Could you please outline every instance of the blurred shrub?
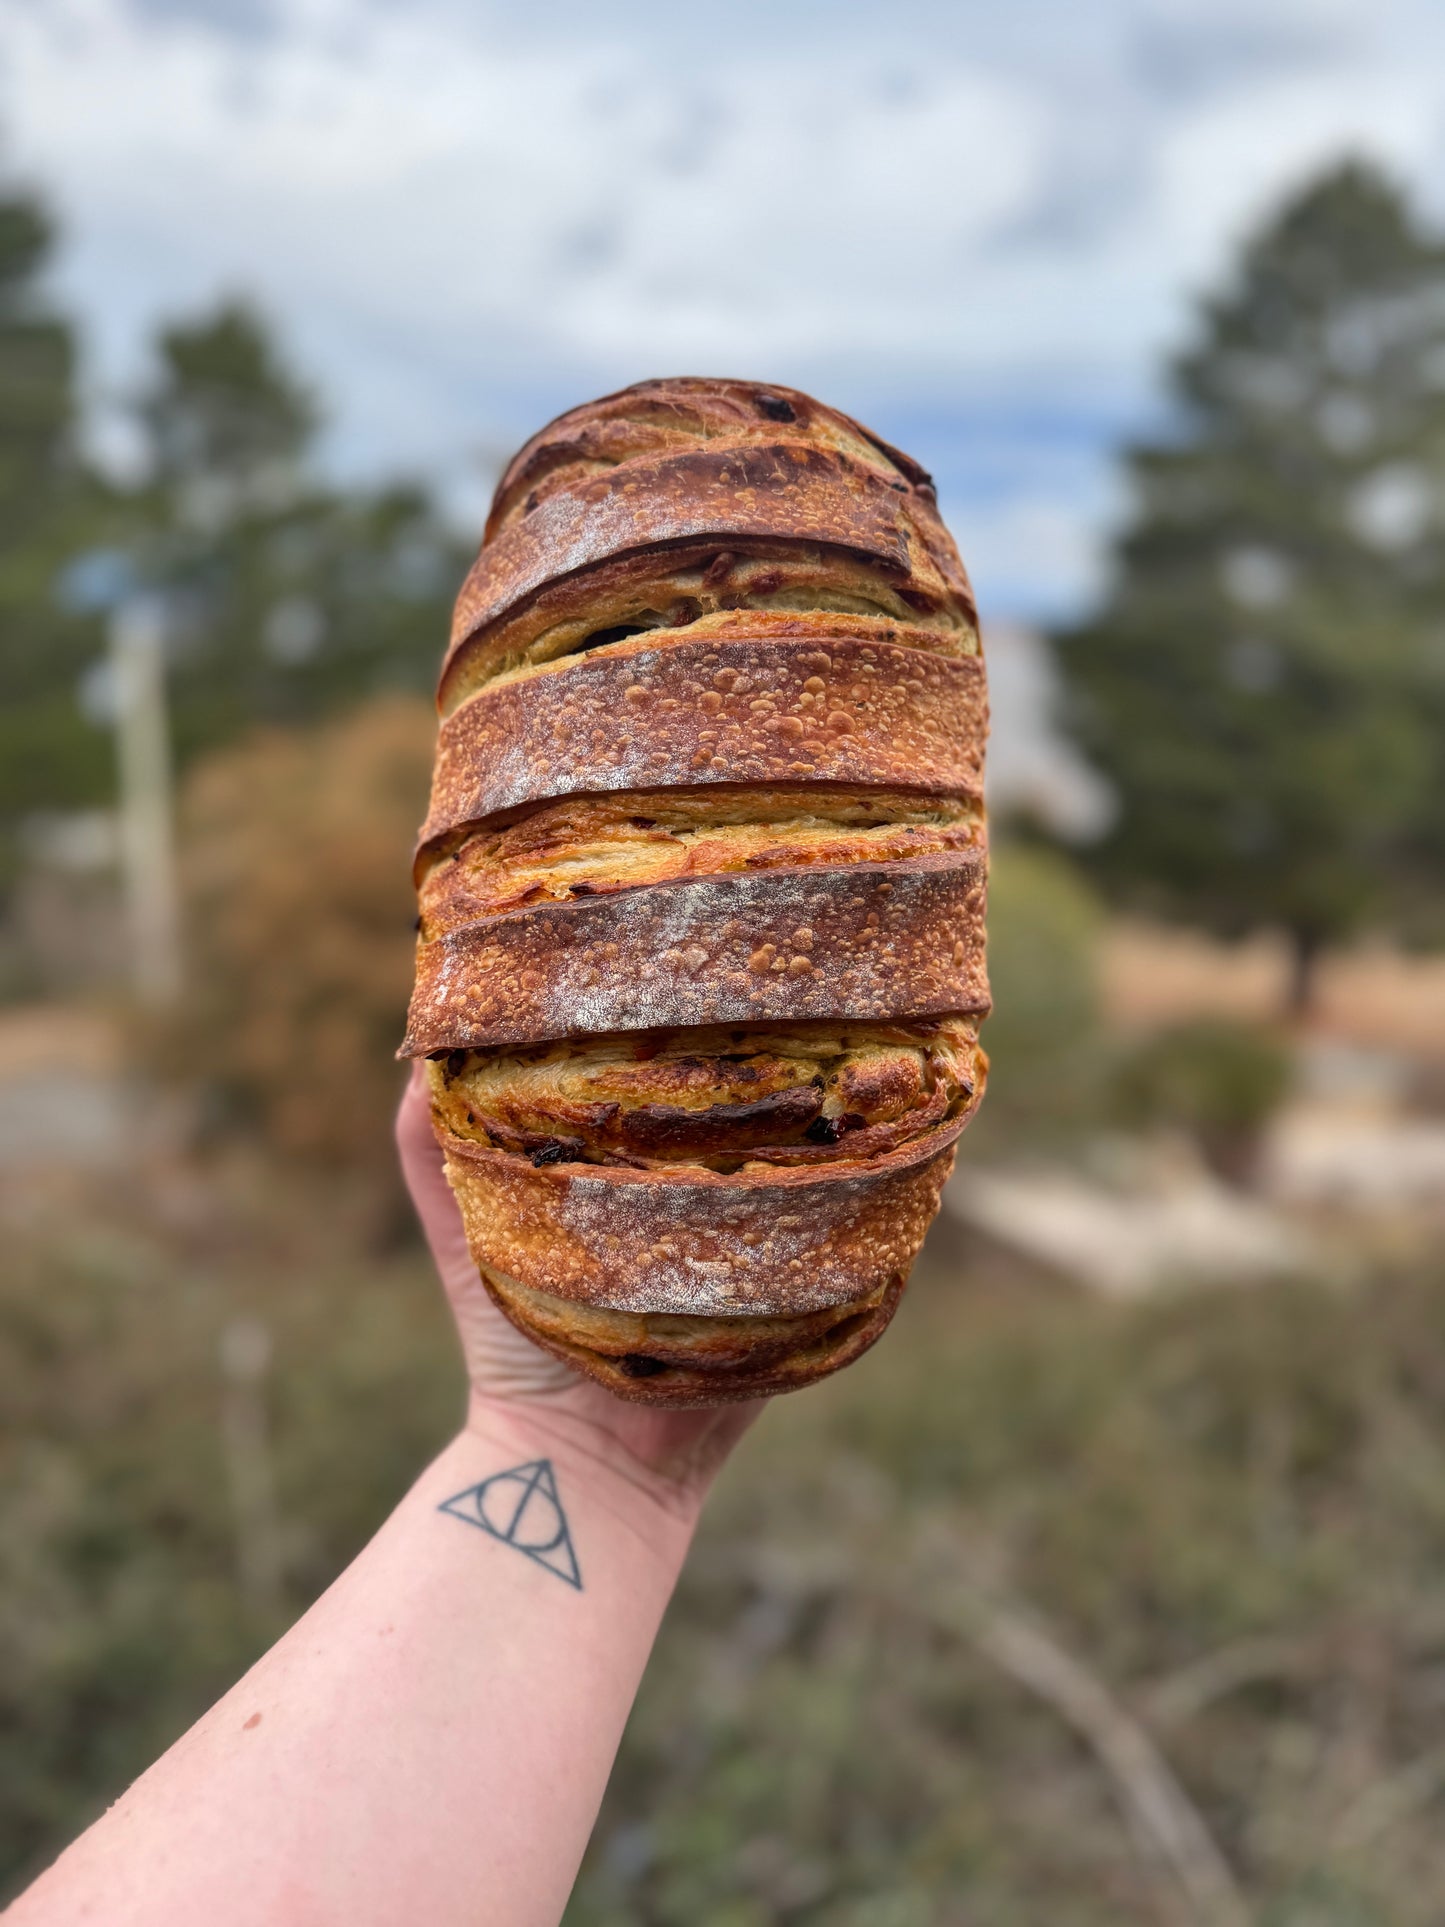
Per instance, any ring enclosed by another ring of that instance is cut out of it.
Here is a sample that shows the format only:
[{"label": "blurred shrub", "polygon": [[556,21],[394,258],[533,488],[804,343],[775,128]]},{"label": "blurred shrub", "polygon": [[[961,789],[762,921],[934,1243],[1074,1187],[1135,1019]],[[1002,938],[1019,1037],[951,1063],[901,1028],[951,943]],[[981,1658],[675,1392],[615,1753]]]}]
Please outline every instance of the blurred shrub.
[{"label": "blurred shrub", "polygon": [[[1251,1919],[1436,1927],[1445,1868],[1438,1762],[1445,1747],[1445,1627],[1437,1602],[1445,1539],[1445,1272],[1436,1261],[1337,1294],[1310,1287],[1177,1295],[1119,1308],[1021,1287],[1017,1272],[920,1277],[885,1344],[848,1374],[772,1408],[724,1475],[646,1680],[568,1922],[582,1927],[691,1927],[700,1922],[1120,1927],[1176,1917],[1159,1875],[1123,1824],[1108,1776],[1054,1707],[1022,1688],[958,1629],[958,1570],[1024,1606],[1152,1732],[1237,1872]],[[218,1340],[238,1314],[264,1322],[275,1348],[265,1396],[285,1559],[284,1617],[300,1611],[360,1547],[461,1413],[455,1345],[425,1259],[323,1258],[331,1227],[265,1220],[204,1265],[93,1201],[84,1233],[55,1216],[40,1236],[12,1237],[0,1295],[0,1890],[31,1873],[232,1682],[279,1630],[242,1601],[225,1455]]]},{"label": "blurred shrub", "polygon": [[1103,915],[1094,896],[1072,865],[1057,853],[1007,843],[992,856],[988,914],[989,969],[995,1005],[983,1034],[991,1065],[987,1100],[965,1143],[969,1151],[1022,1150],[1067,1138],[1089,1122],[1099,1053],[1098,954]]},{"label": "blurred shrub", "polygon": [[271,1147],[291,1158],[391,1182],[394,1161],[388,1125],[401,1080],[394,1058],[412,978],[414,909],[409,852],[426,804],[435,718],[422,700],[392,696],[311,731],[266,731],[199,764],[183,793],[182,824],[188,987],[182,1006],[158,1043],[164,1066],[202,1091],[214,1118],[254,1128]]},{"label": "blurred shrub", "polygon": [[[93,1192],[84,1223],[57,1212],[41,1237],[6,1228],[6,1262],[0,1268],[0,1502],[8,1524],[0,1540],[0,1906],[14,1885],[31,1876],[233,1682],[357,1552],[454,1425],[462,1409],[461,1375],[446,1314],[427,1259],[413,1254],[388,1262],[336,1254],[329,1216],[298,1249],[297,1227],[276,1220],[256,1227],[267,1255],[225,1268],[183,1257],[131,1221],[107,1220]],[[222,1420],[221,1335],[238,1315],[262,1322],[272,1339],[274,1360],[264,1392],[286,1563],[278,1616],[249,1608],[241,1592]]]},{"label": "blurred shrub", "polygon": [[1018,1290],[1016,1280],[919,1281],[886,1342],[856,1369],[771,1409],[724,1473],[633,1716],[567,1927],[806,1921],[840,1927],[1119,1926],[1206,1917],[1176,1903],[1122,1817],[1110,1778],[1045,1693],[1025,1688],[968,1632],[981,1599],[1039,1624],[1154,1736],[1235,1873],[1249,1922],[1436,1927],[1445,1872],[1439,1765],[1445,1738],[1438,1572],[1445,1550],[1445,1274],[1438,1261],[1415,1277],[1381,1277],[1354,1296],[1300,1284],[1251,1293],[1187,1293],[1118,1309]]},{"label": "blurred shrub", "polygon": [[1164,1030],[1137,1047],[1116,1066],[1112,1081],[1113,1110],[1121,1122],[1134,1128],[1172,1125],[1189,1133],[1213,1170],[1230,1182],[1248,1183],[1257,1163],[1264,1128],[1289,1090],[1291,1054],[1277,1036],[1258,1027],[1222,1019],[1199,1019]]}]

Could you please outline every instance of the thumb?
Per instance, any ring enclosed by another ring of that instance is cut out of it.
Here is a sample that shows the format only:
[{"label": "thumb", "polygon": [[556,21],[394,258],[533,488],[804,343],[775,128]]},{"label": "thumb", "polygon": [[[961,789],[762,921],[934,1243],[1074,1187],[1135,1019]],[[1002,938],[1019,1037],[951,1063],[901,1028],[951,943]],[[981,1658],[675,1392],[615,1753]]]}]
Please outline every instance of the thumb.
[{"label": "thumb", "polygon": [[433,1131],[424,1063],[415,1063],[396,1116],[395,1135],[404,1179],[444,1286],[451,1294],[474,1285],[476,1276],[457,1203],[446,1178],[443,1155]]}]

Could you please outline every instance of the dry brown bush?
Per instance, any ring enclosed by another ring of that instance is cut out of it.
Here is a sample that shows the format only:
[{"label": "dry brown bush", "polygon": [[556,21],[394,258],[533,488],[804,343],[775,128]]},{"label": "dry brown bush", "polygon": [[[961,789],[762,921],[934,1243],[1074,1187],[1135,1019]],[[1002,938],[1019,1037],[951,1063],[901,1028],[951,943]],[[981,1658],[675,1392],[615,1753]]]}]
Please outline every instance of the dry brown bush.
[{"label": "dry brown bush", "polygon": [[401,1079],[395,1056],[412,972],[414,902],[409,881],[409,851],[424,808],[434,733],[433,714],[421,700],[389,696],[315,730],[262,732],[200,764],[186,786],[180,810],[188,990],[156,1046],[164,1066],[209,1098],[209,1115],[256,1131],[274,1151],[344,1176],[389,1173],[393,1162],[388,1124]]}]

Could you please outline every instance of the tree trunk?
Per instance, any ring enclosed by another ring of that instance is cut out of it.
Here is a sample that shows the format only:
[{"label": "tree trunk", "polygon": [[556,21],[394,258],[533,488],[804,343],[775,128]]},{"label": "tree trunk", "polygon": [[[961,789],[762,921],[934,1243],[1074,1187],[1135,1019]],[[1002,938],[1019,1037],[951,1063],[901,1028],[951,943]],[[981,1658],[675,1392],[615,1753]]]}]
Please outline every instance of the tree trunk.
[{"label": "tree trunk", "polygon": [[1291,950],[1287,1005],[1289,1019],[1298,1024],[1306,1022],[1313,1013],[1317,978],[1317,965],[1324,946],[1321,936],[1314,930],[1292,928],[1289,932]]}]

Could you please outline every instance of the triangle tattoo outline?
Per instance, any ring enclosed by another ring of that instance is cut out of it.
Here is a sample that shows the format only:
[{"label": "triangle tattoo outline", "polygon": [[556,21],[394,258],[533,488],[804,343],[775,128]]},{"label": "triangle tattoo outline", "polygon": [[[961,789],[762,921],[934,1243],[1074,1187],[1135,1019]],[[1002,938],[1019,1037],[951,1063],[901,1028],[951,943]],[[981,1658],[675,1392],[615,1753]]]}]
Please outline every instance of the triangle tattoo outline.
[{"label": "triangle tattoo outline", "polygon": [[480,1529],[523,1554],[579,1591],[583,1590],[580,1566],[557,1488],[554,1470],[549,1459],[538,1459],[496,1473],[440,1503],[438,1509]]}]

